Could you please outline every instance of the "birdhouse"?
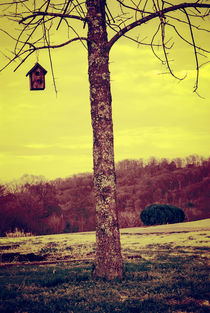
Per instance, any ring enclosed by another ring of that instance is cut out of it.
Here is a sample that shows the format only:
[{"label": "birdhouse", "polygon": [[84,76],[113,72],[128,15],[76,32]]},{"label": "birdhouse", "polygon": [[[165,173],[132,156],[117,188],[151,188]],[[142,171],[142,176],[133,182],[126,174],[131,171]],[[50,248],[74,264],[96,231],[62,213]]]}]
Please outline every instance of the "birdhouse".
[{"label": "birdhouse", "polygon": [[30,86],[30,90],[44,90],[45,88],[45,76],[47,72],[39,63],[36,63],[34,66],[26,75],[27,77],[29,74]]}]

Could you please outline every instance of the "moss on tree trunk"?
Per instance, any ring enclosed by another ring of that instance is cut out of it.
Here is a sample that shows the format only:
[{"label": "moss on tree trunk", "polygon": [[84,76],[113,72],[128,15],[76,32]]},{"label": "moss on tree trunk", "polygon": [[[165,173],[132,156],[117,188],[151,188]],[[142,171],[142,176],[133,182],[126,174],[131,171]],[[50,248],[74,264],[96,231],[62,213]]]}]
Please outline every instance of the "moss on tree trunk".
[{"label": "moss on tree trunk", "polygon": [[109,61],[109,51],[107,43],[107,35],[105,21],[105,1],[99,0],[88,0],[87,5],[88,13],[87,17],[88,21],[88,55],[90,91],[91,112],[93,133],[93,152],[94,174],[94,185],[96,201],[96,255],[94,276],[110,279],[122,276],[122,260],[120,242],[120,238],[117,209],[116,204],[116,182],[114,158],[113,135],[113,130],[111,100]]}]

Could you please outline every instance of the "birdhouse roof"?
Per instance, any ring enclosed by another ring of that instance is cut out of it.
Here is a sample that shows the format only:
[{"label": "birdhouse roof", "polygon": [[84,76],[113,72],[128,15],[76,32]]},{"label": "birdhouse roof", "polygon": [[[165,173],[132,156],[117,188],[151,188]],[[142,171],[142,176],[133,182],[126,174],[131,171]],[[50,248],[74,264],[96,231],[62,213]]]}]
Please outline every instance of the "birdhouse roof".
[{"label": "birdhouse roof", "polygon": [[34,66],[26,75],[27,77],[29,75],[38,68],[39,68],[43,71],[44,75],[48,72],[37,62]]}]

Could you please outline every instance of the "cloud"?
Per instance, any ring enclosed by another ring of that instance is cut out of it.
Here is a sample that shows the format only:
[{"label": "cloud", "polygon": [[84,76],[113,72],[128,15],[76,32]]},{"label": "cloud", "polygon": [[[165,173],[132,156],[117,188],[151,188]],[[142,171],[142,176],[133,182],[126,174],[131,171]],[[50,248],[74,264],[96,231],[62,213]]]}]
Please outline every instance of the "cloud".
[{"label": "cloud", "polygon": [[92,138],[87,136],[79,136],[78,138],[71,136],[64,137],[60,137],[58,143],[49,144],[43,143],[41,137],[39,142],[35,143],[23,144],[1,144],[0,147],[1,151],[4,151],[4,155],[9,155],[20,156],[24,157],[31,156],[54,155],[54,156],[58,155],[63,156],[68,155],[70,156],[84,154],[90,154],[92,150]]},{"label": "cloud", "polygon": [[162,157],[168,157],[172,158],[177,156],[182,157],[193,154],[197,154],[205,156],[209,156],[209,149],[207,145],[206,147],[206,142],[210,141],[210,136],[209,132],[201,132],[191,131],[184,129],[180,127],[172,127],[168,128],[162,127],[145,127],[141,128],[131,129],[127,130],[118,132],[115,137],[115,144],[116,156],[117,160],[125,158],[147,158],[151,156]]},{"label": "cloud", "polygon": [[92,172],[92,159],[91,155],[78,155],[66,155],[62,156],[56,155],[48,155],[28,156],[16,156],[0,155],[0,167],[1,175],[0,180],[4,183],[16,179],[20,178],[24,174],[40,175],[44,175],[48,179],[55,179],[61,177],[67,177],[79,173],[88,172]]}]

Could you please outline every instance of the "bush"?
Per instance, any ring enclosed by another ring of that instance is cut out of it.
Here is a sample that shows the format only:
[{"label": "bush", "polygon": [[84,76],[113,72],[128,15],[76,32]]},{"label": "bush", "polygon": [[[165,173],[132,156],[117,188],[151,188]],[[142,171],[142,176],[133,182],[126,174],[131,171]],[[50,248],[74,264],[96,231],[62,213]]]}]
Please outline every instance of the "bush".
[{"label": "bush", "polygon": [[185,219],[185,214],[183,210],[177,207],[171,205],[161,204],[153,204],[148,206],[141,212],[140,217],[140,218],[144,225],[153,225],[168,224],[179,223],[184,221]]}]

